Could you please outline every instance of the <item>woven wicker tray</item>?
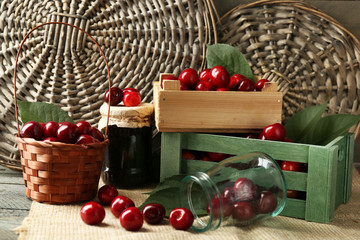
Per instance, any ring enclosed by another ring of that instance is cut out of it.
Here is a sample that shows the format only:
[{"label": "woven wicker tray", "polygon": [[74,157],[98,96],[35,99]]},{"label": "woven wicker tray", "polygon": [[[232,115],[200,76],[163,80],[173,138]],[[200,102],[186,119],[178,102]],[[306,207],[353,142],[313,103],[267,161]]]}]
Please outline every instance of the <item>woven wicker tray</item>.
[{"label": "woven wicker tray", "polygon": [[[140,90],[144,102],[152,102],[152,81],[159,78],[159,72],[172,72],[179,75],[180,70],[189,67],[200,69],[204,63],[205,46],[216,42],[215,20],[212,3],[208,0],[186,1],[160,0],[108,1],[61,1],[41,0],[20,1],[5,0],[1,1],[0,27],[0,92],[0,164],[19,170],[21,164],[14,138],[16,131],[12,80],[16,53],[20,43],[30,29],[44,22],[65,22],[79,27],[90,33],[103,49],[111,70],[112,86],[127,87],[134,87]],[[106,73],[102,59],[94,43],[77,30],[63,25],[52,25],[35,31],[25,44],[19,60],[17,87],[17,95],[19,100],[48,102],[57,104],[70,114],[75,121],[87,120],[95,127],[100,117],[99,109],[103,101],[103,95],[107,88]]]},{"label": "woven wicker tray", "polygon": [[321,104],[328,100],[328,114],[345,113],[360,114],[359,96],[360,92],[360,45],[358,40],[347,30],[329,16],[306,3],[297,1],[270,1],[266,0],[238,6],[222,17],[219,35],[219,42],[227,43],[236,47],[245,54],[252,67],[254,74],[278,83],[279,89],[284,93],[283,104],[283,120],[287,119],[295,113],[307,106]]}]

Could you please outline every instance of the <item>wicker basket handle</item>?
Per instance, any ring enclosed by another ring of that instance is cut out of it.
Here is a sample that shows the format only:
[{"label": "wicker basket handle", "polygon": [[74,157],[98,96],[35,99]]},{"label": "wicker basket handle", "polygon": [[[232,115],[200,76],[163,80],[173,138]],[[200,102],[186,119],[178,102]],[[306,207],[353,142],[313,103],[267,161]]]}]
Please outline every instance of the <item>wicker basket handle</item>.
[{"label": "wicker basket handle", "polygon": [[[16,93],[16,76],[18,59],[20,54],[20,52],[25,41],[32,32],[38,28],[39,28],[46,25],[55,24],[61,24],[69,26],[75,28],[79,30],[88,36],[96,45],[100,51],[104,59],[108,73],[109,89],[109,91],[111,87],[110,70],[106,58],[101,48],[94,38],[88,33],[84,30],[78,27],[68,23],[60,22],[47,22],[34,27],[31,31],[30,30],[22,41],[19,48],[16,58],[14,70],[14,91],[15,107],[16,121],[17,125],[18,135],[20,137],[19,121],[18,114],[17,100]],[[105,131],[105,137],[107,138],[108,127],[110,111],[110,104],[108,104],[108,113]],[[109,103],[111,100],[111,94],[109,94]]]}]

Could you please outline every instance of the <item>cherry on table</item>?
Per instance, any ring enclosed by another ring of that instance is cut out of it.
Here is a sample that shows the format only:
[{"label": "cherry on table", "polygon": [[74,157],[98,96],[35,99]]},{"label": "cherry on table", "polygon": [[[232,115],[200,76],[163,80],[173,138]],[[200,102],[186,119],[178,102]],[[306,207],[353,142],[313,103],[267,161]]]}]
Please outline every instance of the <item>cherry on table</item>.
[{"label": "cherry on table", "polygon": [[225,67],[221,66],[216,66],[211,69],[210,74],[211,82],[218,88],[227,87],[229,83],[230,79],[229,73],[228,72]]},{"label": "cherry on table", "polygon": [[188,86],[191,87],[196,86],[194,85],[198,82],[199,78],[197,73],[196,70],[195,70],[191,68],[187,68],[180,73],[178,77],[179,81],[182,82]]},{"label": "cherry on table", "polygon": [[48,122],[43,126],[44,136],[45,138],[49,137],[53,137],[56,138],[57,136],[57,130],[59,127],[58,123],[54,121],[50,121]]},{"label": "cherry on table", "polygon": [[101,203],[105,205],[109,205],[114,199],[114,198],[118,196],[118,192],[116,188],[112,185],[108,184],[103,186],[98,190],[98,198]]},{"label": "cherry on table", "polygon": [[96,225],[101,223],[105,217],[105,210],[99,203],[92,201],[87,203],[81,208],[80,213],[81,219],[87,224],[92,225]]},{"label": "cherry on table", "polygon": [[30,121],[26,123],[25,123],[21,129],[20,134],[21,137],[24,138],[33,138],[36,140],[42,140],[44,135],[43,128],[40,123],[39,123],[35,121]]},{"label": "cherry on table", "polygon": [[179,230],[186,230],[191,227],[192,223],[193,225],[194,217],[192,213],[189,209],[185,208],[175,208],[170,212],[169,217],[170,224],[176,229]]},{"label": "cherry on table", "polygon": [[135,207],[135,206],[134,202],[130,199],[124,196],[120,195],[120,196],[115,197],[111,203],[110,208],[111,211],[115,217],[119,217],[122,212],[126,209],[131,207]]},{"label": "cherry on table", "polygon": [[129,231],[135,231],[139,230],[142,226],[144,221],[143,216],[141,212],[138,208],[134,207],[129,207],[122,212],[120,216],[120,223],[122,227]]},{"label": "cherry on table", "polygon": [[151,203],[146,205],[145,205],[142,211],[142,212],[144,219],[148,224],[152,224],[152,225],[161,223],[165,215],[165,210],[164,206],[158,203]]},{"label": "cherry on table", "polygon": [[104,101],[107,103],[109,103],[109,98],[111,93],[110,106],[115,106],[120,103],[123,99],[123,95],[124,95],[122,90],[118,87],[112,87],[111,89],[106,91],[104,97]]}]

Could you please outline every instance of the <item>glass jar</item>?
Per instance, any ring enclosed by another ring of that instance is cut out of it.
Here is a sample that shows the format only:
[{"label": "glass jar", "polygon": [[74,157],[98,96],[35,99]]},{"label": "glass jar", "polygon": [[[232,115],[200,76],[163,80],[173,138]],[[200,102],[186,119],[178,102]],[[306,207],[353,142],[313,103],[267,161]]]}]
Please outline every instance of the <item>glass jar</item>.
[{"label": "glass jar", "polygon": [[[113,185],[118,188],[134,188],[139,187],[151,180],[153,171],[154,173],[152,158],[152,143],[153,121],[153,113],[154,109],[153,104],[147,103],[143,103],[134,107],[128,107],[119,105],[110,107],[110,112],[108,128],[108,138],[110,143],[105,153],[104,163],[101,176],[104,183]],[[100,109],[102,117],[99,122],[99,128],[104,129],[106,125],[108,106],[105,102]]]},{"label": "glass jar", "polygon": [[240,226],[250,224],[253,222],[266,217],[273,217],[279,214],[284,207],[286,200],[286,184],[284,176],[278,164],[269,156],[263,153],[256,152],[240,156],[231,157],[224,160],[206,172],[198,172],[192,175],[187,176],[181,181],[179,195],[181,207],[185,207],[192,211],[194,218],[194,222],[192,227],[195,231],[202,232],[209,230],[215,230],[221,225],[235,225]]}]

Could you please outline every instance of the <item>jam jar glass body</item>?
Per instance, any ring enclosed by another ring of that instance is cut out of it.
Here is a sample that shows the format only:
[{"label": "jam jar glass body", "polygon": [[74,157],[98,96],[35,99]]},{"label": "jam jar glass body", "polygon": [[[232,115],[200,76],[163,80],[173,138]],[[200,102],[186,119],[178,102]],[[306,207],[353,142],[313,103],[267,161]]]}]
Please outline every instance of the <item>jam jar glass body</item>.
[{"label": "jam jar glass body", "polygon": [[[103,181],[107,184],[111,184],[118,188],[133,188],[140,187],[152,179],[152,174],[155,170],[153,169],[152,152],[152,143],[153,121],[152,117],[153,113],[153,105],[148,103],[142,103],[136,107],[114,106],[111,107],[108,127],[108,137],[110,144],[106,150],[103,167],[101,175]],[[106,125],[107,109],[106,102],[100,109],[102,117],[99,123],[99,128]]]},{"label": "jam jar glass body", "polygon": [[212,168],[205,172],[197,172],[192,175],[187,176],[180,182],[179,195],[180,205],[191,210],[194,216],[194,222],[192,227],[195,231],[202,232],[209,230],[215,230],[221,225],[232,225],[241,226],[250,224],[257,220],[278,215],[284,208],[286,200],[286,184],[284,176],[279,166],[271,157],[264,153],[255,152],[240,156],[235,156],[224,160]]}]

